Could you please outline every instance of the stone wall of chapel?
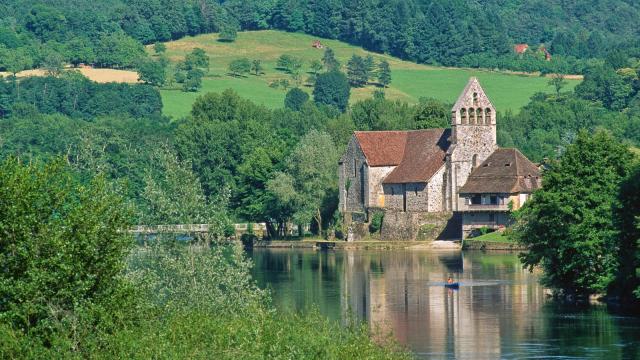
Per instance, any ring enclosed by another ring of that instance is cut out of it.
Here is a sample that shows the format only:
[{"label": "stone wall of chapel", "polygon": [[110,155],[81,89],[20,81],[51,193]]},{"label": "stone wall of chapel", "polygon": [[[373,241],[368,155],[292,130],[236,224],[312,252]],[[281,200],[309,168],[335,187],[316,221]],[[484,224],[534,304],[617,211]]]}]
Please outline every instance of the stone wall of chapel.
[{"label": "stone wall of chapel", "polygon": [[402,184],[383,184],[384,198],[385,205],[384,207],[385,209],[403,211],[403,189]]},{"label": "stone wall of chapel", "polygon": [[364,212],[365,208],[366,200],[368,196],[368,187],[369,183],[368,176],[368,167],[366,164],[366,159],[355,138],[356,137],[352,137],[347,147],[345,154],[342,159],[343,161],[339,167],[339,207],[342,211],[353,212]]},{"label": "stone wall of chapel", "polygon": [[[408,183],[404,184],[383,184],[385,209],[391,210],[413,212],[428,212],[429,190],[427,183]],[[406,202],[406,209],[405,206],[405,200]]]},{"label": "stone wall of chapel", "polygon": [[428,188],[427,183],[409,183],[405,185],[406,189],[407,205],[407,211],[419,212],[423,212],[428,211]]},{"label": "stone wall of chapel", "polygon": [[381,167],[368,167],[368,197],[367,206],[372,207],[385,208],[385,195],[383,187],[382,182],[387,175],[396,168],[393,166],[383,166]]},{"label": "stone wall of chapel", "polygon": [[445,191],[445,176],[446,166],[442,166],[432,177],[428,184],[428,207],[427,211],[432,212],[440,212],[445,210],[443,206],[445,199],[444,200]]}]

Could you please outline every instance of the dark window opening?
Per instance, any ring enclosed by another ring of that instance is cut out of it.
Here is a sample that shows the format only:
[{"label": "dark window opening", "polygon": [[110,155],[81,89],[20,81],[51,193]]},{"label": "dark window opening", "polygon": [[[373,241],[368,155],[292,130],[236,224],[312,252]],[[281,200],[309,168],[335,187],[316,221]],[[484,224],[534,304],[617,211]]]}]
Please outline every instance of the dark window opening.
[{"label": "dark window opening", "polygon": [[510,167],[511,165],[511,163],[507,163],[506,162],[505,167]]},{"label": "dark window opening", "polygon": [[471,205],[481,205],[482,201],[482,196],[478,194],[477,195],[473,195],[470,200],[471,200]]},{"label": "dark window opening", "polygon": [[403,199],[403,211],[406,212],[407,210],[407,197],[406,184],[404,184],[402,185]]},{"label": "dark window opening", "polygon": [[491,195],[490,198],[490,204],[493,205],[498,205],[498,197],[495,195]]},{"label": "dark window opening", "polygon": [[491,213],[490,215],[489,213],[489,221],[491,222],[495,222],[495,214]]},{"label": "dark window opening", "polygon": [[356,177],[357,177],[357,160],[354,159],[354,163],[353,176]]}]

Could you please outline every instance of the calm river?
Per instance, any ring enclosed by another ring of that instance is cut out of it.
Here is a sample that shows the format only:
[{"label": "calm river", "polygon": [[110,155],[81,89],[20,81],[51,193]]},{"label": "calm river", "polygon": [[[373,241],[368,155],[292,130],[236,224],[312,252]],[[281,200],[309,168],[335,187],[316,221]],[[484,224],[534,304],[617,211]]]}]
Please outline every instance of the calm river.
[{"label": "calm river", "polygon": [[[254,275],[260,286],[270,288],[276,306],[284,310],[299,310],[314,306],[331,319],[341,320],[351,313],[379,329],[391,331],[400,342],[407,345],[419,358],[444,359],[640,359],[640,319],[611,313],[603,306],[579,309],[554,305],[545,295],[544,290],[538,283],[538,275],[523,270],[515,253],[397,251],[329,251],[256,249],[249,253],[255,264]],[[460,281],[462,286],[456,291],[448,290],[441,286],[449,275]]]}]

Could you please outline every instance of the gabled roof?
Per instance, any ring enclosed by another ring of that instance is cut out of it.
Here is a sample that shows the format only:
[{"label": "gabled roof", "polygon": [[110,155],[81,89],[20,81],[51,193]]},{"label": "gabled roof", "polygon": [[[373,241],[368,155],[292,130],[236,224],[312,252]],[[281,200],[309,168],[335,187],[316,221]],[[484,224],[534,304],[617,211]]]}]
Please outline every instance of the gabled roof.
[{"label": "gabled roof", "polygon": [[460,194],[479,193],[530,193],[541,186],[539,169],[518,150],[512,148],[496,149],[483,163],[472,171],[465,184],[459,191]]},{"label": "gabled roof", "polygon": [[369,166],[375,167],[380,166],[395,166],[399,165],[403,158],[407,137],[407,131],[356,131],[354,135],[360,147],[363,152]]},{"label": "gabled roof", "polygon": [[[455,103],[451,111],[457,111],[463,108],[477,108],[479,107],[484,108],[488,107],[495,111],[495,110],[490,100],[484,91],[476,77],[471,77]],[[474,102],[474,93],[476,97]]]},{"label": "gabled roof", "polygon": [[413,131],[407,132],[407,140],[402,161],[382,182],[386,184],[395,183],[405,183],[428,182],[431,178],[445,163],[446,152],[451,144],[451,129],[429,129],[425,130]]}]

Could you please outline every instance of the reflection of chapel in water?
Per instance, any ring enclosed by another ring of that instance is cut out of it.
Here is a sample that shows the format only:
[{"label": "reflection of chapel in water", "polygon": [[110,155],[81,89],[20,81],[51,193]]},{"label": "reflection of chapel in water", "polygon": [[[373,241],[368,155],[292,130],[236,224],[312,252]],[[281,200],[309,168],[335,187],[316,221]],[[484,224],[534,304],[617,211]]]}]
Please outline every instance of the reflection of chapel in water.
[{"label": "reflection of chapel in water", "polygon": [[[427,343],[423,337],[428,336],[429,348],[422,350],[437,353],[454,353],[466,357],[476,353],[491,354],[494,358],[500,356],[501,348],[500,344],[501,338],[519,335],[502,332],[503,320],[512,323],[512,318],[526,318],[531,306],[538,307],[543,301],[544,295],[541,288],[535,284],[513,285],[496,293],[495,288],[499,284],[485,284],[463,287],[458,291],[447,290],[440,284],[448,275],[453,274],[464,282],[473,284],[472,272],[461,270],[479,266],[480,258],[463,257],[462,252],[445,252],[437,253],[415,252],[366,253],[345,251],[344,255],[341,288],[342,311],[349,310],[358,317],[369,321],[373,329],[379,329],[385,332],[392,332],[401,343],[419,344]],[[495,303],[508,304],[502,311],[510,312],[510,321],[496,315]],[[515,281],[526,276],[518,263],[514,263],[512,275]],[[522,321],[521,336],[525,337],[527,321]]]}]

